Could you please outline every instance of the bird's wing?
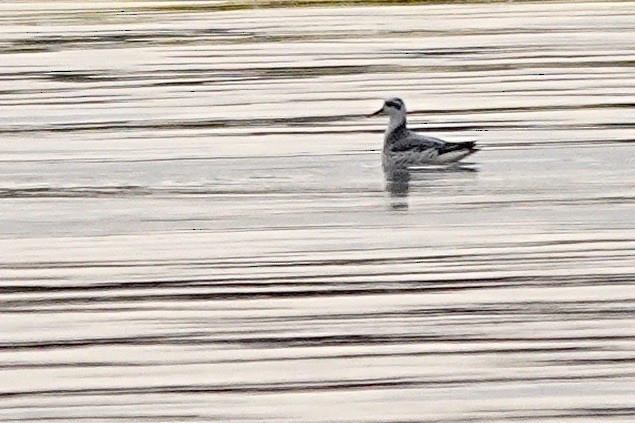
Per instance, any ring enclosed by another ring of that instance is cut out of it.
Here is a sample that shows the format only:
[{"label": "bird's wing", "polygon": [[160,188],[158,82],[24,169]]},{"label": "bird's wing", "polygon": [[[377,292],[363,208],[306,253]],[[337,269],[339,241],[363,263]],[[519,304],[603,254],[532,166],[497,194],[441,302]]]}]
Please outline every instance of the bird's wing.
[{"label": "bird's wing", "polygon": [[440,155],[452,152],[464,150],[474,150],[476,147],[476,141],[470,141],[468,142],[445,142],[438,150],[438,154]]},{"label": "bird's wing", "polygon": [[393,142],[390,146],[390,150],[395,152],[406,151],[423,151],[431,149],[441,149],[446,143],[443,141],[434,137],[426,136],[410,131],[409,130],[406,134]]}]

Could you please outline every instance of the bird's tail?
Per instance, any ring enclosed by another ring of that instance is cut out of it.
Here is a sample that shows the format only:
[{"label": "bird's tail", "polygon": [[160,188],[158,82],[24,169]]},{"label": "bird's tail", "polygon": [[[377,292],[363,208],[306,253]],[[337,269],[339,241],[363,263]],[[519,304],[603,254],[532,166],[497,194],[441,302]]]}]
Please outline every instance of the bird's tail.
[{"label": "bird's tail", "polygon": [[475,150],[479,150],[478,149],[476,146],[476,141],[470,141],[468,142],[462,142],[458,143],[461,149]]}]

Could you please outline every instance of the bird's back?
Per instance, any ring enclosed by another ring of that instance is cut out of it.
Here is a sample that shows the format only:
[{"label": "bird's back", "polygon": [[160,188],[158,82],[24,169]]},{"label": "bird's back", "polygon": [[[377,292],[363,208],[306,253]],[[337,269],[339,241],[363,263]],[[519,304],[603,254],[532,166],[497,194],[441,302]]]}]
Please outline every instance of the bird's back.
[{"label": "bird's back", "polygon": [[400,152],[412,150],[413,151],[422,151],[433,148],[439,148],[443,146],[445,142],[437,138],[423,135],[410,130],[403,126],[386,132],[385,136],[384,151]]}]

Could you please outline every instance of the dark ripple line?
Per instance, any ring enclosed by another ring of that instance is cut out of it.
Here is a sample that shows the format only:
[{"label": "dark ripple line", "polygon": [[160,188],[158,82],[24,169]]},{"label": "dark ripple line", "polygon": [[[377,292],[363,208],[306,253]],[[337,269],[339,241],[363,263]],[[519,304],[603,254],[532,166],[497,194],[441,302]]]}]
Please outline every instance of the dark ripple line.
[{"label": "dark ripple line", "polygon": [[[288,361],[376,358],[458,355],[483,355],[545,353],[555,353],[604,351],[605,347],[541,347],[495,348],[488,348],[464,350],[400,352],[380,353],[357,353],[318,355],[288,356],[257,358],[246,358],[192,361],[164,361],[130,362],[126,361],[118,362],[109,362],[105,361],[95,362],[48,362],[32,363],[24,362],[5,364],[0,364],[0,369],[10,370],[15,369],[80,368],[119,367],[143,367],[197,365],[220,364],[253,363]],[[539,360],[545,363],[554,365],[624,363],[635,362],[635,358],[631,359],[601,359],[589,360],[589,363],[578,363],[574,360]]]},{"label": "dark ripple line", "polygon": [[[77,123],[55,124],[47,126],[10,126],[0,127],[0,134],[8,134],[46,132],[69,132],[107,130],[128,130],[135,129],[139,130],[166,129],[218,128],[239,127],[243,128],[254,127],[293,126],[313,126],[319,123],[329,123],[365,119],[365,114],[341,114],[330,116],[310,116],[283,118],[220,119],[181,120],[177,121],[172,120],[143,122],[131,121],[107,121],[84,123]],[[581,105],[567,105],[516,107],[496,107],[473,109],[464,109],[438,110],[432,109],[421,111],[413,110],[410,115],[486,113],[574,110],[600,109],[607,108],[635,108],[635,103],[629,102],[623,103],[604,103]],[[496,128],[500,126],[492,124],[490,126],[478,125],[443,128],[449,130],[470,130]],[[619,128],[630,128],[635,127],[635,122],[613,123],[597,124],[596,127]],[[352,131],[360,131],[364,133],[383,132],[384,130],[361,129]],[[512,127],[527,128],[535,128],[535,124],[518,125]],[[438,130],[427,126],[417,130]],[[352,132],[339,130],[336,133],[347,133]],[[567,124],[564,128],[569,128],[572,126]],[[306,132],[312,134],[316,132]]]},{"label": "dark ripple line", "polygon": [[211,301],[257,299],[302,298],[330,297],[335,296],[390,295],[441,292],[452,292],[472,290],[511,288],[522,288],[531,286],[552,287],[556,286],[561,287],[588,286],[592,283],[596,286],[607,285],[616,286],[620,285],[631,286],[635,278],[635,274],[621,274],[617,275],[577,275],[573,277],[536,276],[530,277],[484,278],[457,286],[458,280],[444,280],[436,283],[446,283],[441,286],[434,286],[429,281],[424,282],[427,286],[401,287],[378,287],[350,288],[344,283],[340,289],[316,289],[265,291],[242,291],[166,294],[148,294],[144,293],[133,295],[88,296],[56,298],[45,298],[18,300],[6,300],[0,301],[3,311],[20,306],[70,304],[80,305],[84,304],[117,303],[137,303],[141,301]]},{"label": "dark ripple line", "polygon": [[85,415],[80,417],[74,416],[62,416],[58,417],[46,416],[16,418],[4,419],[3,423],[14,422],[25,422],[56,421],[60,421],[64,422],[69,421],[88,421],[103,420],[107,421],[112,420],[162,422],[174,422],[177,418],[179,422],[183,419],[201,421],[207,421],[203,416],[195,414],[174,414],[164,413],[152,415],[150,414],[139,414],[135,412],[134,414],[110,415]]},{"label": "dark ripple line", "polygon": [[41,350],[64,348],[78,348],[108,345],[193,345],[235,345],[254,348],[286,348],[293,347],[298,348],[327,346],[380,345],[402,345],[427,343],[440,344],[462,344],[482,342],[488,343],[503,342],[546,342],[550,343],[573,342],[600,342],[604,348],[608,341],[630,341],[635,340],[635,335],[606,335],[535,337],[501,337],[497,336],[485,337],[467,335],[463,336],[423,335],[361,335],[287,336],[232,337],[228,338],[209,338],[209,334],[205,332],[192,332],[187,334],[173,334],[138,336],[71,339],[51,341],[32,341],[0,343],[0,351]]},{"label": "dark ripple line", "polygon": [[[126,267],[197,266],[204,266],[208,268],[243,268],[280,267],[284,268],[316,266],[321,268],[325,266],[343,266],[380,265],[400,263],[435,262],[450,262],[467,260],[474,258],[500,260],[510,255],[523,254],[520,258],[525,259],[525,254],[536,254],[532,252],[526,252],[528,248],[561,246],[575,246],[590,245],[583,249],[578,248],[570,251],[579,253],[586,252],[598,252],[596,244],[620,244],[634,242],[635,238],[593,238],[589,239],[569,239],[538,241],[525,241],[509,243],[500,243],[493,245],[479,245],[480,248],[493,248],[497,247],[514,248],[519,250],[505,253],[477,252],[466,254],[430,254],[404,255],[397,257],[327,258],[323,259],[307,258],[313,254],[325,252],[309,250],[299,252],[308,257],[296,258],[289,258],[287,253],[273,259],[269,256],[229,256],[223,259],[203,260],[182,259],[178,260],[128,260],[124,259],[115,261],[105,260],[73,260],[61,261],[5,262],[0,264],[0,268],[13,269],[99,268]],[[332,250],[334,254],[354,253],[386,252],[385,248],[370,248],[359,250]],[[202,279],[181,279],[165,282],[203,282],[213,280],[209,278]],[[601,251],[611,252],[620,251],[631,251],[633,247],[612,247]],[[323,227],[330,229],[335,229],[343,227],[338,225],[300,226],[301,229]],[[287,231],[292,228],[286,226],[281,229]],[[278,229],[277,227],[266,227],[267,230]],[[156,281],[145,281],[139,283],[152,283]],[[541,254],[552,254],[551,250]],[[250,228],[254,230],[259,228]]]},{"label": "dark ripple line", "polygon": [[7,398],[41,396],[114,396],[183,393],[194,394],[207,394],[221,393],[225,394],[266,393],[298,393],[302,392],[337,391],[380,389],[409,389],[429,387],[449,387],[496,384],[550,382],[575,382],[589,380],[613,380],[634,377],[635,373],[606,373],[594,375],[579,375],[571,376],[565,375],[530,377],[503,377],[463,379],[457,378],[417,379],[413,380],[403,379],[359,379],[343,381],[338,380],[330,381],[316,381],[256,384],[239,384],[231,385],[227,384],[209,385],[167,385],[152,387],[83,388],[71,389],[53,389],[22,391],[0,391],[0,398]]},{"label": "dark ripple line", "polygon": [[536,420],[541,421],[545,419],[565,419],[569,420],[573,417],[625,417],[635,415],[635,407],[592,407],[590,408],[571,408],[563,410],[557,409],[534,409],[529,411],[534,414],[526,414],[514,412],[508,413],[495,412],[489,419],[496,420],[503,418],[507,421],[519,421]]},{"label": "dark ripple line", "polygon": [[[354,280],[360,277],[413,276],[453,274],[471,266],[488,264],[487,260],[467,260],[446,270],[410,271],[380,271],[351,274],[347,273],[327,274],[327,273],[257,277],[253,276],[223,277],[216,278],[112,282],[86,285],[76,285],[72,282],[66,285],[14,285],[6,284],[0,287],[0,294],[31,293],[39,293],[46,294],[63,292],[74,293],[78,292],[105,291],[111,293],[116,290],[150,290],[178,288],[182,290],[208,288],[226,289],[231,288],[255,289],[294,288],[309,290],[317,288],[342,288],[348,286],[354,289],[359,286],[373,289],[368,286],[381,283],[387,288],[423,288],[428,287],[435,288],[446,287],[448,283],[455,287],[470,287],[475,283],[489,282],[493,284],[507,281],[508,285],[534,282],[536,278],[545,276],[530,276],[470,277],[465,276],[455,279],[438,278],[421,280],[394,280],[387,282],[379,282],[375,280]],[[493,259],[491,265],[497,266],[511,262],[533,263],[540,264],[587,258],[591,262],[600,261],[610,258],[615,262],[628,260],[632,258],[626,255],[616,257],[608,252],[605,256],[559,256],[555,258],[528,259],[521,257],[510,259]],[[573,282],[592,279],[602,279],[613,282],[628,282],[635,274],[606,275],[602,274],[588,274],[584,275],[549,277],[550,281]],[[107,268],[150,267],[153,266],[115,265],[113,266],[94,266]],[[84,266],[63,266],[57,268],[84,268]],[[410,262],[396,260],[395,263],[406,264]],[[7,266],[0,266],[0,268],[14,268]],[[50,269],[48,266],[39,268]]]},{"label": "dark ripple line", "polygon": [[[304,195],[329,194],[334,195],[359,194],[360,190],[335,189],[321,188],[305,189],[299,192],[296,187],[280,188],[264,188],[258,189],[229,187],[225,188],[213,187],[196,187],[164,188],[141,186],[94,186],[92,187],[62,187],[0,188],[0,199],[39,198],[94,198],[117,197],[184,196],[216,196],[239,195]],[[515,206],[558,205],[582,205],[595,204],[599,202],[616,204],[629,203],[635,201],[635,196],[623,195],[601,195],[595,196],[572,198],[543,198],[527,199],[475,201],[471,200],[455,203],[455,207],[472,208],[491,208]],[[365,192],[375,192],[375,189],[366,189]]]}]

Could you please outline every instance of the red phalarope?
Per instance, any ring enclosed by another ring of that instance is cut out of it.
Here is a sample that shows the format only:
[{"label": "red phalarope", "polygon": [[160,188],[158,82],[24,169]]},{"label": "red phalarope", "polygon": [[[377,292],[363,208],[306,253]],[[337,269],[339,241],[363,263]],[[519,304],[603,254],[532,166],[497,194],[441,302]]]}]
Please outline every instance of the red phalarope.
[{"label": "red phalarope", "polygon": [[456,162],[478,151],[474,142],[446,142],[436,138],[415,133],[406,127],[406,110],[404,102],[398,98],[391,98],[386,100],[382,108],[368,117],[384,114],[388,114],[390,118],[389,124],[385,133],[382,160],[384,169],[405,168],[424,165],[442,165]]}]

